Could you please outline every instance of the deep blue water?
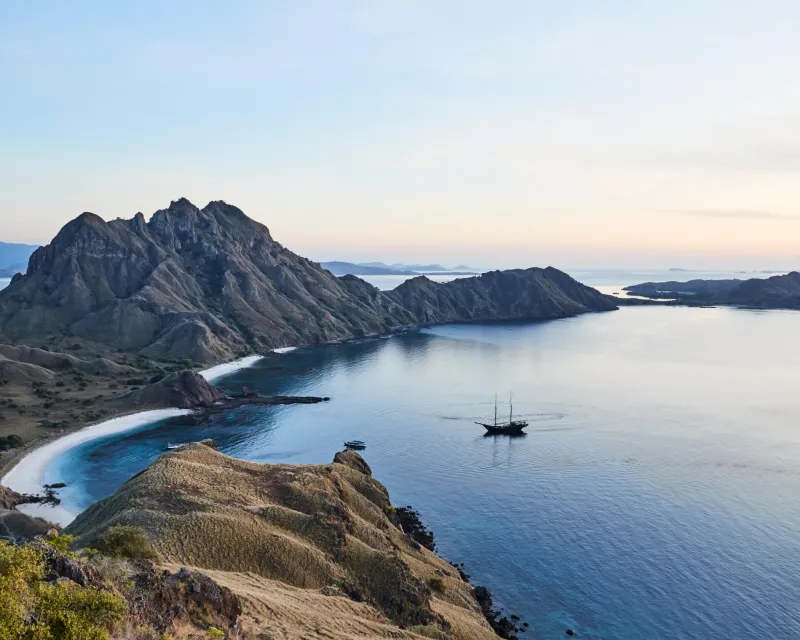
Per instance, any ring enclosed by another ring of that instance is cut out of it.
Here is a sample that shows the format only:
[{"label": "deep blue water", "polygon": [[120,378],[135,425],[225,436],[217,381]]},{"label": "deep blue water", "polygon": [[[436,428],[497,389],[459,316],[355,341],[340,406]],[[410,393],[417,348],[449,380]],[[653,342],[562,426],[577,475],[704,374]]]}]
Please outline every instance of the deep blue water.
[{"label": "deep blue water", "polygon": [[[369,443],[364,455],[397,504],[413,504],[433,529],[442,555],[465,563],[475,582],[489,585],[498,601],[530,622],[529,639],[560,638],[569,626],[582,638],[626,640],[700,638],[726,640],[800,637],[800,399],[797,389],[800,360],[800,313],[724,309],[632,308],[547,323],[446,326],[400,337],[299,351],[267,360],[219,382],[230,389],[246,383],[264,392],[329,395],[330,403],[308,406],[243,408],[199,428],[165,424],[81,446],[62,457],[48,471],[49,480],[69,482],[65,502],[83,506],[109,493],[162,452],[167,443],[214,437],[227,454],[262,462],[329,462],[344,439],[361,438]],[[513,389],[516,411],[531,421],[526,438],[485,437],[473,420],[491,415],[494,392],[502,396]]]}]

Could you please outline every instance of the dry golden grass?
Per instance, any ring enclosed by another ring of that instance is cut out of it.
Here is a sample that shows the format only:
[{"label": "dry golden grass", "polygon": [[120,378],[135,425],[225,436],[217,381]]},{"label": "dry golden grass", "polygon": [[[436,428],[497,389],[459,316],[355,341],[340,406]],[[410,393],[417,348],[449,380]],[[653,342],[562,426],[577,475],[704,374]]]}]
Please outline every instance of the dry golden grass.
[{"label": "dry golden grass", "polygon": [[[168,453],[124,484],[116,493],[90,507],[67,529],[91,547],[103,530],[117,523],[145,528],[166,565],[196,566],[244,598],[247,625],[274,638],[446,638],[473,640],[495,638],[471,594],[471,587],[460,579],[456,570],[429,550],[415,547],[384,515],[390,503],[386,489],[372,477],[358,470],[357,453],[342,458],[348,464],[308,465],[265,465],[233,459],[197,442]],[[440,577],[446,589],[434,594],[425,584],[433,577]]]}]

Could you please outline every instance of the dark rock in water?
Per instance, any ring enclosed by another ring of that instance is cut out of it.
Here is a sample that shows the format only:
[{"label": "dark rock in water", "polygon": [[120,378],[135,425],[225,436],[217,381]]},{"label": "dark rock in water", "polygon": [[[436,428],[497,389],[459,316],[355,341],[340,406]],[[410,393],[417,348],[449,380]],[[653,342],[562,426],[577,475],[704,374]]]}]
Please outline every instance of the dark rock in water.
[{"label": "dark rock in water", "polygon": [[500,271],[440,284],[423,277],[414,278],[391,292],[383,292],[354,276],[336,277],[316,263],[296,255],[275,241],[266,227],[246,216],[240,209],[217,200],[200,209],[183,198],[156,212],[148,223],[140,213],[131,220],[106,221],[87,212],[65,225],[51,243],[32,254],[26,275],[16,277],[0,294],[0,327],[6,341],[41,346],[52,336],[66,336],[78,345],[95,345],[157,359],[190,358],[197,363],[218,363],[245,354],[287,345],[316,344],[386,333],[397,327],[446,322],[546,319],[617,308],[612,300],[553,268]]},{"label": "dark rock in water", "polygon": [[573,630],[570,628],[569,628],[565,631],[565,635],[570,636],[574,636],[575,634],[574,630]]},{"label": "dark rock in water", "polygon": [[46,484],[42,486],[46,489],[50,489],[51,490],[64,488],[67,486],[66,483],[60,482],[61,483],[47,484]]}]

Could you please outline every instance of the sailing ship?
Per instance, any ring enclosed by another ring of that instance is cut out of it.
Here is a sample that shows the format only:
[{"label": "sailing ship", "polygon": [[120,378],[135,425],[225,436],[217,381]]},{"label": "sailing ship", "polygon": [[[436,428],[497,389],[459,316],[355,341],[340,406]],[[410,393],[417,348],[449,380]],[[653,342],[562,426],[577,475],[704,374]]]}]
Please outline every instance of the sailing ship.
[{"label": "sailing ship", "polygon": [[513,420],[513,397],[510,393],[509,404],[509,418],[508,422],[502,422],[498,423],[497,418],[497,397],[495,394],[494,421],[490,423],[475,422],[477,424],[484,427],[488,434],[519,434],[523,433],[523,429],[528,426],[528,422],[521,420]]}]

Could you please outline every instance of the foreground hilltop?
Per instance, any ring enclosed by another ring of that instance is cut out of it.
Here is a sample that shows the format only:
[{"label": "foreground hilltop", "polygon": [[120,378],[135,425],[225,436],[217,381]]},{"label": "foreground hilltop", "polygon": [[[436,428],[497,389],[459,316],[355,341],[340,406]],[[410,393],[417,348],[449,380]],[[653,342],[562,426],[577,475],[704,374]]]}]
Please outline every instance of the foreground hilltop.
[{"label": "foreground hilltop", "polygon": [[753,278],[745,280],[730,279],[726,280],[704,280],[698,279],[685,282],[649,282],[626,287],[625,290],[633,294],[653,298],[674,298],[681,302],[691,304],[728,304],[767,309],[773,308],[792,309],[800,309],[800,272],[795,271],[784,275],[779,275],[768,278]]},{"label": "foreground hilltop", "polygon": [[559,318],[580,313],[615,309],[614,301],[553,268],[496,272],[440,285],[420,276],[386,293],[353,276],[338,278],[315,263],[296,255],[274,240],[266,227],[246,216],[240,209],[217,200],[200,209],[183,198],[154,214],[148,222],[140,212],[133,219],[108,221],[87,212],[67,224],[51,243],[32,254],[26,275],[17,275],[0,295],[0,340],[61,351],[70,348],[96,353],[127,352],[154,359],[187,358],[203,363],[217,363],[254,351],[301,344],[312,344],[386,332],[401,326],[458,321]]},{"label": "foreground hilltop", "polygon": [[242,602],[242,615],[237,624],[247,638],[445,638],[475,640],[496,638],[482,611],[472,587],[461,578],[458,570],[403,533],[385,488],[371,476],[370,467],[355,452],[339,452],[331,465],[266,465],[242,461],[220,454],[210,442],[188,444],[157,459],[152,465],[127,481],[117,492],[91,506],[68,527],[67,532],[78,536],[79,546],[94,546],[110,528],[118,525],[144,528],[163,565],[174,571],[185,566],[208,575],[222,587],[230,589]]}]

